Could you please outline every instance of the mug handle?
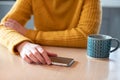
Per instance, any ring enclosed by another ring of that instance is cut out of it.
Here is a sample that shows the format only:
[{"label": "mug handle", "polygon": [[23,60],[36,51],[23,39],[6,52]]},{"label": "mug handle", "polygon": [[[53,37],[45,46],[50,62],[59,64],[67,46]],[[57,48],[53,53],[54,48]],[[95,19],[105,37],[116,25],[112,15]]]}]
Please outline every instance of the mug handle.
[{"label": "mug handle", "polygon": [[111,39],[117,42],[117,46],[112,50],[109,52],[114,52],[115,51],[119,48],[120,42],[118,39],[114,38]]}]

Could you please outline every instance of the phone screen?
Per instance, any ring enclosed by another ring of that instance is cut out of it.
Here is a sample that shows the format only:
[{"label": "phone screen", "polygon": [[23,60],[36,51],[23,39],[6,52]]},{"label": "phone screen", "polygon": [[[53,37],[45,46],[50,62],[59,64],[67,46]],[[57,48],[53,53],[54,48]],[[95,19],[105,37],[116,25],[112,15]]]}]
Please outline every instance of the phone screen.
[{"label": "phone screen", "polygon": [[50,57],[51,60],[53,65],[66,66],[70,66],[74,63],[74,59],[70,58],[60,57]]}]

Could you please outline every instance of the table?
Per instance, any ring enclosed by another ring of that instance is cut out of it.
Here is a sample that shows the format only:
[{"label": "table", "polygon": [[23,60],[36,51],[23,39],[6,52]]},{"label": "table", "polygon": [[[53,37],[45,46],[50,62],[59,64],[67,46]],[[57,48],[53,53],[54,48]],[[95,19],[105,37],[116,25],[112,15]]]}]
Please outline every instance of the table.
[{"label": "table", "polygon": [[50,65],[52,66],[45,65],[41,65],[29,64],[24,61],[18,56],[11,54],[10,53],[6,48],[0,45],[0,80],[120,80],[120,49],[113,53],[112,52],[109,59],[101,59],[103,60],[96,59],[92,59],[87,57],[86,54],[86,49],[72,48],[53,47],[50,47],[44,46],[44,48],[51,52],[54,52],[58,54],[59,56],[66,57],[74,58],[74,59],[76,62],[70,67],[65,67]]}]

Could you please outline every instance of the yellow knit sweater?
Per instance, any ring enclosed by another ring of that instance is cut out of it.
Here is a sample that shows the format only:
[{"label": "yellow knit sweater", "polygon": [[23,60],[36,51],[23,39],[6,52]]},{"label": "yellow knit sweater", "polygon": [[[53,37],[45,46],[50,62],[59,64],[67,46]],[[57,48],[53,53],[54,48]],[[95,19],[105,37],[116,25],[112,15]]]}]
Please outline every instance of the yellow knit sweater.
[{"label": "yellow knit sweater", "polygon": [[33,30],[28,30],[25,36],[22,35],[16,32],[15,30],[9,29],[4,26],[0,26],[0,43],[7,47],[11,52],[15,53],[14,51],[14,47],[21,42],[26,40],[30,41],[30,40],[41,45],[59,46],[70,47],[86,47],[87,41],[87,36],[90,34],[96,34],[99,30],[100,23],[101,17],[100,0],[17,0],[12,8],[4,18],[2,19],[1,23],[3,23],[9,18],[13,19],[17,21],[22,25],[25,26],[26,23],[31,17],[32,14],[34,17],[34,23],[35,29]]}]

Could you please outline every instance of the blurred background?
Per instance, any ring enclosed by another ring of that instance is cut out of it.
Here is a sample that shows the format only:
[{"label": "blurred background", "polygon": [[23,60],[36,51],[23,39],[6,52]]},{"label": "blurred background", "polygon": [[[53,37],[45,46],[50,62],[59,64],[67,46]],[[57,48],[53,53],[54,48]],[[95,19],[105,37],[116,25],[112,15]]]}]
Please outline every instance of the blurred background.
[{"label": "blurred background", "polygon": [[[102,22],[101,27],[100,34],[104,34],[109,35],[115,38],[118,38],[120,41],[120,0],[101,0],[102,12]],[[8,11],[9,11],[13,4],[14,4],[15,0],[0,0],[0,21],[4,16]],[[32,29],[34,25],[33,24],[33,16],[29,22],[28,22],[26,26],[27,26],[27,27]],[[113,43],[113,45],[114,47],[116,43]]]}]

